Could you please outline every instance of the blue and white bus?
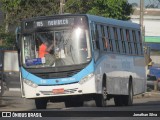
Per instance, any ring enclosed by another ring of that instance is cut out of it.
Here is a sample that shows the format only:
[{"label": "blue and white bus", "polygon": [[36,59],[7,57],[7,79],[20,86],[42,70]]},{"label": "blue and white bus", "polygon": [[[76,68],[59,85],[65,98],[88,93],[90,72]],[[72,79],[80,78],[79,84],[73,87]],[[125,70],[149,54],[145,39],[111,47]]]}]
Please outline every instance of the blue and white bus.
[{"label": "blue and white bus", "polygon": [[[66,107],[74,107],[83,106],[83,102],[89,100],[95,100],[96,106],[98,107],[102,107],[106,106],[107,101],[114,97],[115,105],[119,106],[126,105],[132,105],[133,101],[133,96],[139,94],[144,93],[146,88],[146,66],[144,56],[142,39],[141,38],[140,25],[134,23],[91,15],[71,15],[67,14],[65,15],[61,15],[38,17],[29,19],[22,21],[19,31],[17,33],[17,38],[19,49],[20,76],[22,96],[29,99],[35,99],[35,104],[37,109],[46,109],[47,105],[47,102],[64,102]],[[41,58],[39,56],[39,46],[44,42],[48,42],[47,47],[53,43],[55,43],[53,49]],[[56,40],[56,42],[52,41]]]}]

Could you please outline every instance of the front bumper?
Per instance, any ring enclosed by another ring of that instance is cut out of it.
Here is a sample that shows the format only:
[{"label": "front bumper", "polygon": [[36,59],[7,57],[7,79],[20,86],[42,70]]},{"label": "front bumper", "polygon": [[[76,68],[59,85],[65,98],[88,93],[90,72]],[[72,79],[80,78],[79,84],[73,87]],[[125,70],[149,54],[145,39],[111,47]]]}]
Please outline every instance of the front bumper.
[{"label": "front bumper", "polygon": [[[75,95],[79,95],[88,94],[97,93],[95,81],[95,79],[93,76],[91,79],[82,84],[76,83],[64,85],[48,86],[39,86],[35,88],[34,88],[30,86],[25,83],[23,83],[24,87],[25,98],[29,98],[46,97],[53,97],[62,96]],[[63,89],[63,92],[55,93],[54,94],[53,90],[56,90],[54,89],[59,90]]]}]

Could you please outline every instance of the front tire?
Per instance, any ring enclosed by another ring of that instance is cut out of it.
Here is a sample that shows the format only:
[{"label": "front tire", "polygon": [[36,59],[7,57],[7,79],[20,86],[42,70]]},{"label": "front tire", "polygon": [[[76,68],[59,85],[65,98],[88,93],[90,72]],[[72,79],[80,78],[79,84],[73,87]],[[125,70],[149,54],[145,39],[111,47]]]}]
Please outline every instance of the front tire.
[{"label": "front tire", "polygon": [[39,98],[35,99],[36,110],[37,109],[46,109],[47,105],[48,99],[44,98]]},{"label": "front tire", "polygon": [[95,102],[97,107],[106,107],[107,103],[106,101],[107,99],[107,90],[105,85],[103,85],[102,90],[102,94],[98,95],[96,95]]}]

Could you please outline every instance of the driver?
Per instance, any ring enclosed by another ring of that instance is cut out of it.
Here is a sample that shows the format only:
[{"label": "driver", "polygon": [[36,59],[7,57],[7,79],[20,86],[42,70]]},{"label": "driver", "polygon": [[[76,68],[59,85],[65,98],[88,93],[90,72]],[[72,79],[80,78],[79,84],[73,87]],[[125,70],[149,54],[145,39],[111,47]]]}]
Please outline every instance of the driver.
[{"label": "driver", "polygon": [[[46,58],[46,62],[47,64],[52,65],[54,64],[55,58],[54,58],[54,55],[52,55],[50,53],[54,46],[54,42],[52,42],[52,44],[49,46],[49,43],[46,41],[39,46],[39,58],[42,58],[45,57]],[[48,46],[49,46],[49,47]]]}]

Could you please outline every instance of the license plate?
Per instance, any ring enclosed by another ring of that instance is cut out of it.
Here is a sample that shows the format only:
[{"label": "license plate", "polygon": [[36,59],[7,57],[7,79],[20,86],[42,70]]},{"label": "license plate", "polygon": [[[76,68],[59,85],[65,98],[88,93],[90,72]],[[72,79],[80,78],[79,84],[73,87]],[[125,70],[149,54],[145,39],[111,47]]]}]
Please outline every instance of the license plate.
[{"label": "license plate", "polygon": [[63,94],[64,92],[64,88],[59,88],[61,89],[53,89],[52,93],[53,91],[53,94]]}]

